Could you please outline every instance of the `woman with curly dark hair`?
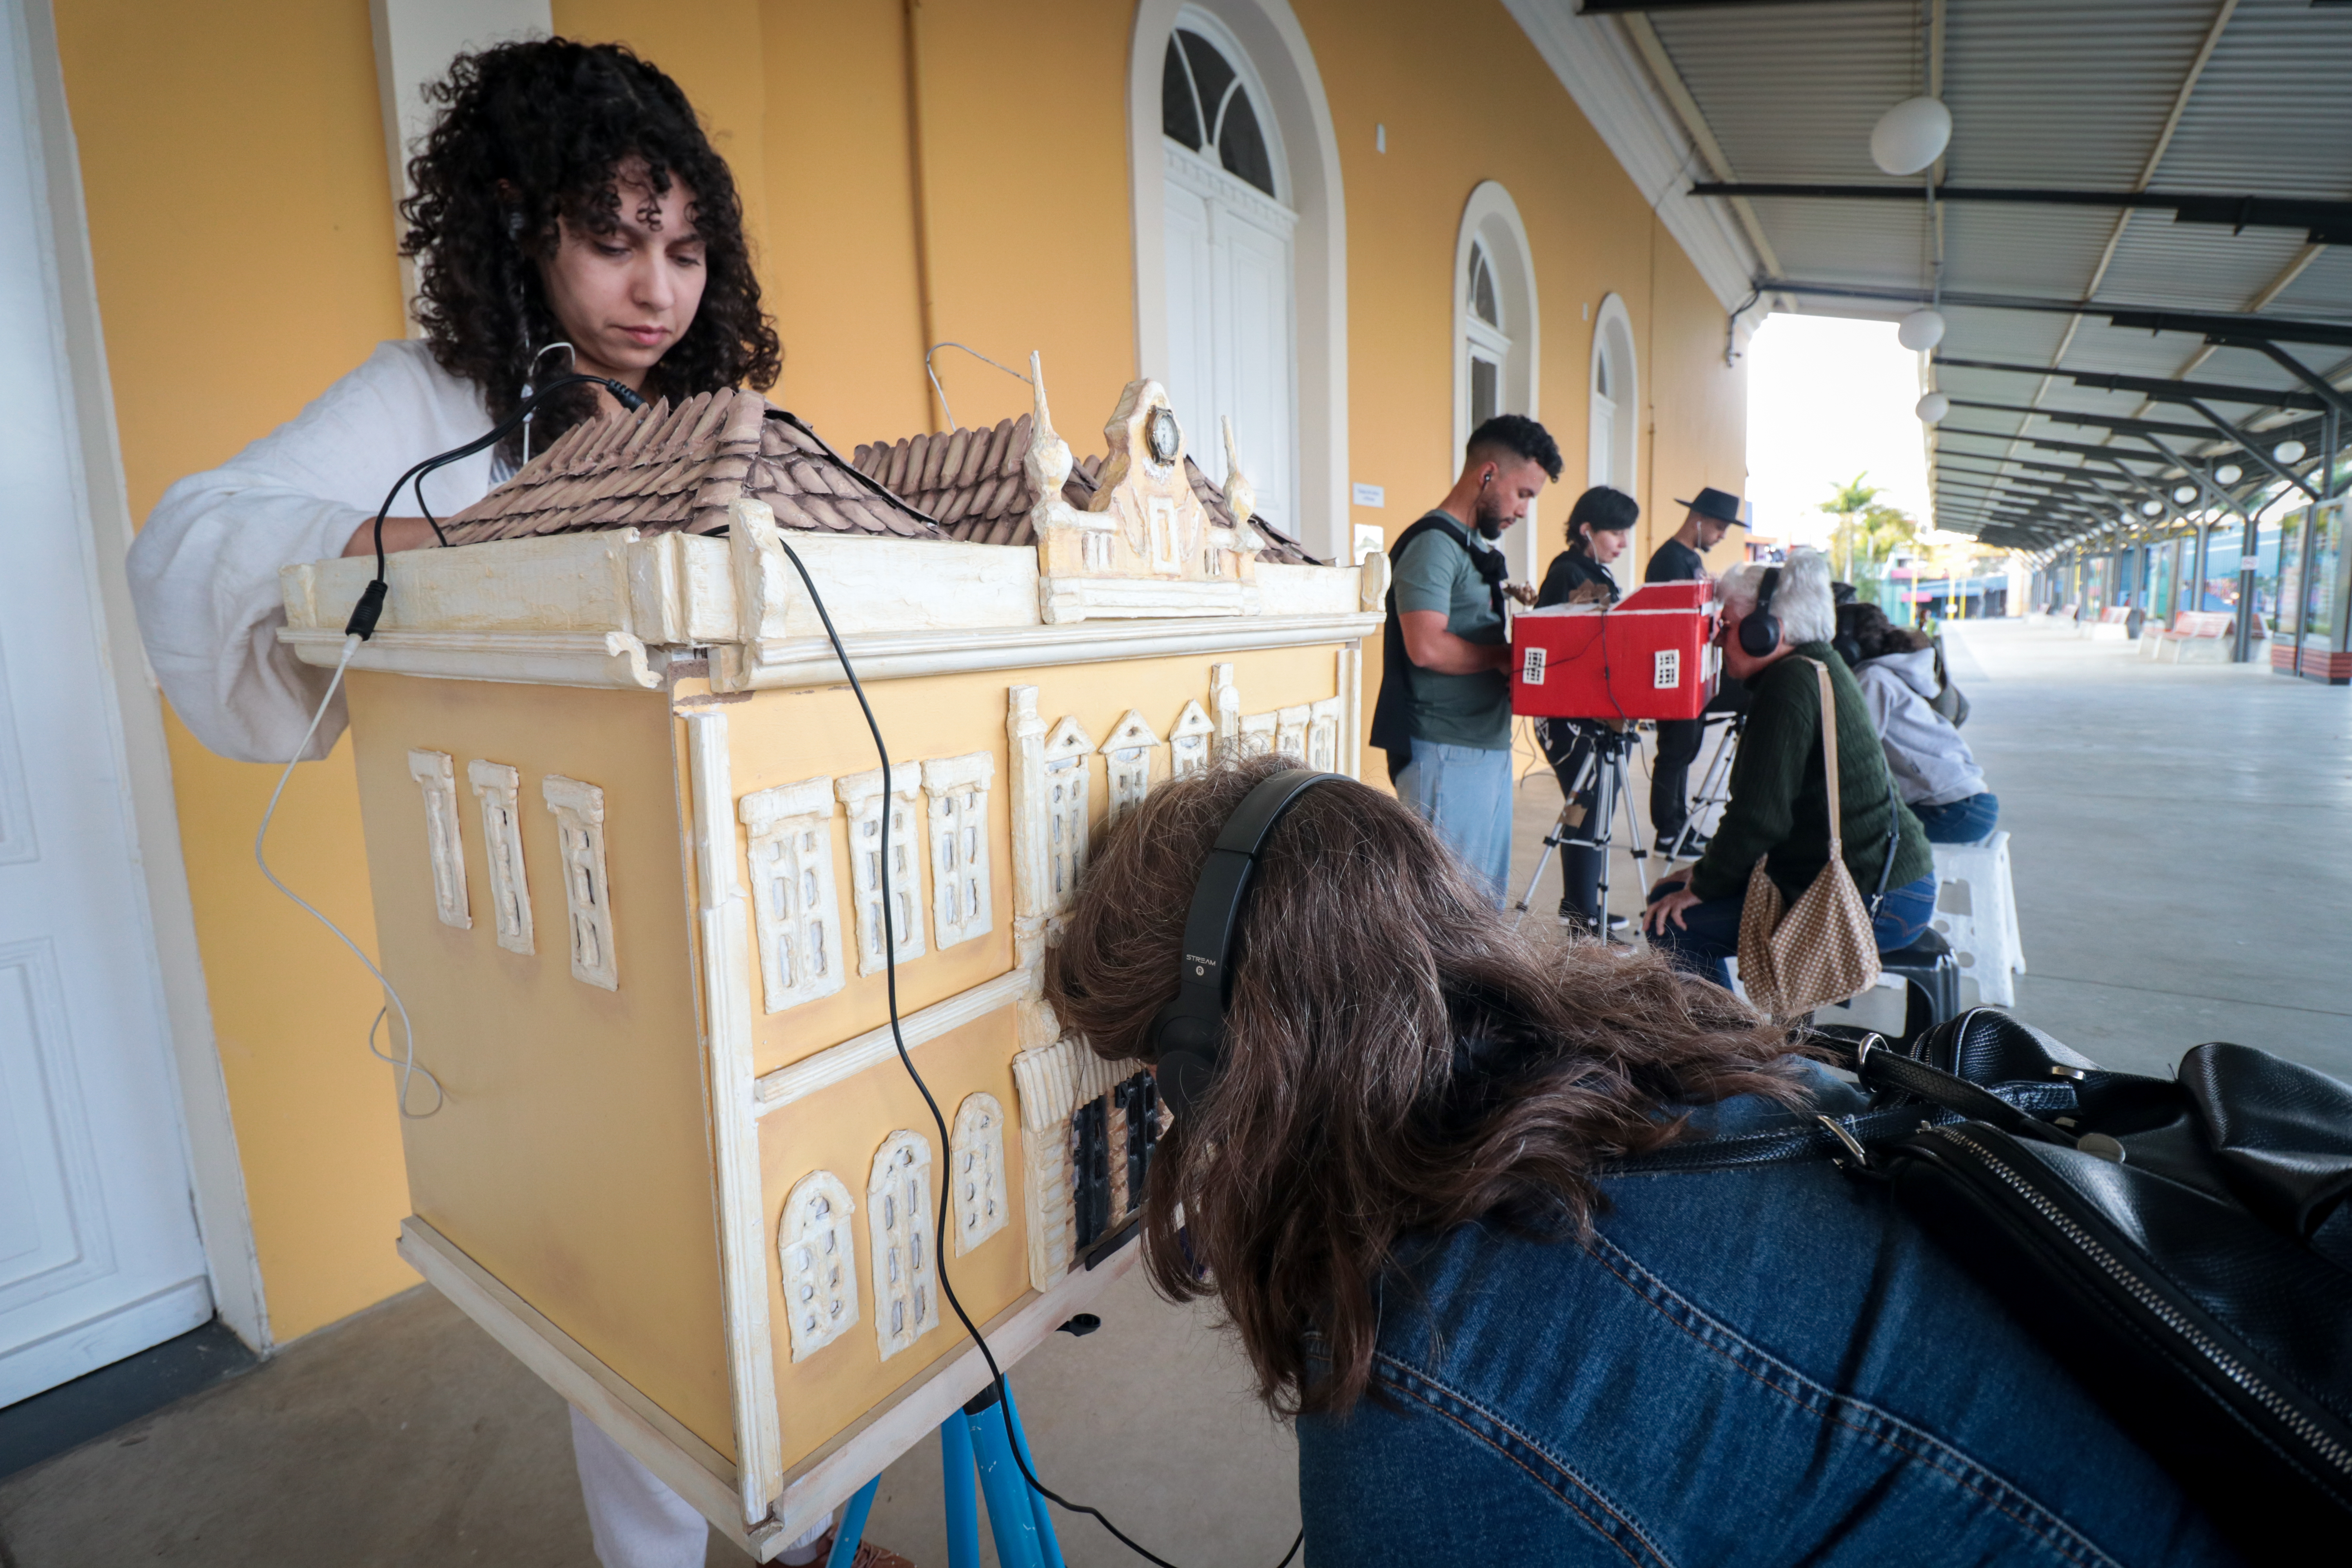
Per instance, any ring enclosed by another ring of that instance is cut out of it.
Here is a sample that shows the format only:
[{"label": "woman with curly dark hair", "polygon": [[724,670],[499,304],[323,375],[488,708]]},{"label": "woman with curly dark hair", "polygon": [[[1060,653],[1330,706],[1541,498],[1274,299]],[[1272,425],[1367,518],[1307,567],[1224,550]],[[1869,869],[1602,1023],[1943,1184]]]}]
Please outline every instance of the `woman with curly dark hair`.
[{"label": "woman with curly dark hair", "polygon": [[[677,84],[625,47],[554,39],[508,44],[461,57],[428,92],[444,109],[411,162],[401,253],[416,266],[419,340],[386,342],[291,420],[213,471],[185,478],[169,489],[135,542],[130,563],[144,642],[167,697],[201,742],[232,759],[283,763],[299,742],[327,679],[278,647],[281,566],[370,550],[373,516],[393,481],[418,460],[473,440],[515,410],[531,384],[573,371],[612,379],[651,398],[772,384],[781,364],[777,334],[761,306],[733,180]],[[605,1568],[700,1568],[709,1529],[697,1510],[575,1411],[574,1445],[596,1551]],[[576,422],[617,406],[604,388],[579,386],[541,406],[509,443],[435,472],[424,500],[443,517],[473,503]],[[398,551],[434,543],[429,521],[413,515],[386,521],[385,547]],[[827,1552],[829,1521],[781,1553],[787,1563],[814,1562]],[[346,724],[340,692],[306,756],[323,756]],[[854,1559],[863,1568],[905,1562],[866,1544]]]},{"label": "woman with curly dark hair", "polygon": [[[572,370],[608,377],[654,398],[772,384],[781,365],[779,341],[761,301],[733,179],[677,83],[625,47],[555,39],[507,44],[462,57],[427,93],[445,107],[412,160],[402,254],[415,264],[421,339],[386,342],[295,417],[215,470],[183,479],[167,491],[134,543],[130,568],[150,658],[172,705],[207,747],[238,760],[283,762],[299,742],[328,679],[277,646],[281,565],[369,549],[368,525],[393,480],[417,460],[471,440],[515,409],[530,385]],[[615,406],[604,388],[575,387],[541,408],[507,445],[436,471],[424,499],[442,517],[473,503],[576,421]],[[434,542],[425,518],[388,519],[386,548],[407,550]],[[340,692],[308,755],[324,755],[344,725]]]}]

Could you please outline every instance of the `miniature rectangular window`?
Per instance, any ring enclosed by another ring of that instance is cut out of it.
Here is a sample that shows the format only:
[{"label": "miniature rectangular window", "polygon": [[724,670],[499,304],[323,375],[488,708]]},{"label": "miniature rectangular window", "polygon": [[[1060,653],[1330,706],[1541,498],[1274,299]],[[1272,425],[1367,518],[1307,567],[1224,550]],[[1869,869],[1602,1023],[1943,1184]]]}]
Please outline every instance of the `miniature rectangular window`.
[{"label": "miniature rectangular window", "polygon": [[747,828],[755,927],[761,964],[765,1012],[772,1014],[839,991],[845,982],[846,962],[843,948],[835,864],[833,824],[837,814],[833,778],[820,777],[747,794],[739,802],[739,816]]},{"label": "miniature rectangular window", "polygon": [[929,1251],[932,1235],[929,1180],[932,1155],[928,1142],[916,1133],[900,1130],[890,1134],[876,1156],[869,1182],[868,1214],[878,1348],[882,1360],[911,1347],[940,1322],[933,1262]]},{"label": "miniature rectangular window", "polygon": [[452,758],[447,752],[413,749],[407,753],[409,773],[422,789],[425,818],[426,846],[437,917],[444,925],[470,930],[470,915]]},{"label": "miniature rectangular window", "polygon": [[778,1248],[790,1335],[791,1359],[796,1363],[832,1342],[859,1320],[859,1306],[854,1256],[853,1203],[845,1184],[830,1172],[819,1170],[808,1173],[794,1184],[786,1199],[779,1226]]},{"label": "miniature rectangular window", "polygon": [[926,761],[921,769],[922,785],[927,800],[932,879],[934,943],[940,950],[977,937],[993,929],[988,805],[994,773],[993,754],[982,752],[958,757]]},{"label": "miniature rectangular window", "polygon": [[468,779],[480,805],[484,833],[484,844],[498,946],[526,956],[535,952],[533,927],[518,812],[519,773],[510,766],[478,759],[468,762]]},{"label": "miniature rectangular window", "polygon": [[614,939],[612,894],[606,869],[604,791],[599,787],[559,775],[548,775],[542,782],[543,799],[556,819],[569,923],[572,973],[576,979],[609,990],[617,990],[617,970]]},{"label": "miniature rectangular window", "polygon": [[856,900],[859,973],[871,974],[885,970],[885,896],[889,900],[887,930],[895,940],[894,957],[902,963],[926,952],[922,915],[922,847],[914,808],[920,793],[920,770],[915,763],[893,763],[887,820],[888,864],[885,867],[883,774],[879,769],[835,780],[835,789],[847,814],[854,897]]}]

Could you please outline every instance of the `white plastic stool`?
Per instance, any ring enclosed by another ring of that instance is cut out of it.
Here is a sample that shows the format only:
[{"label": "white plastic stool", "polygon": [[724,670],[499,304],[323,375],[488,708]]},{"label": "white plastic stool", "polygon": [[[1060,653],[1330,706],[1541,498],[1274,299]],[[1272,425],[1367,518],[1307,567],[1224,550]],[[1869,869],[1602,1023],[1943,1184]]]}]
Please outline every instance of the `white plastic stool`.
[{"label": "white plastic stool", "polygon": [[1950,944],[1965,976],[1975,978],[1982,1003],[2006,1006],[2015,1004],[2013,974],[2026,973],[2017,920],[2009,850],[2010,834],[2002,829],[1972,845],[1932,845],[1938,885],[1934,927]]}]

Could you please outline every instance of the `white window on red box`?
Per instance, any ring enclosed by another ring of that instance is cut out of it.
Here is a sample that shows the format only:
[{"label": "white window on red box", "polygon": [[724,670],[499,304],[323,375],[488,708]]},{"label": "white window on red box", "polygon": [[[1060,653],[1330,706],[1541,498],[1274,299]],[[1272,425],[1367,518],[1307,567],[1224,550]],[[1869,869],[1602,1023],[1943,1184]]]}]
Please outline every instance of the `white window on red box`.
[{"label": "white window on red box", "polygon": [[1654,689],[1666,689],[1678,688],[1680,681],[1680,649],[1659,649],[1654,654]]},{"label": "white window on red box", "polygon": [[1543,647],[1531,645],[1524,648],[1521,682],[1526,685],[1544,684],[1547,651]]}]

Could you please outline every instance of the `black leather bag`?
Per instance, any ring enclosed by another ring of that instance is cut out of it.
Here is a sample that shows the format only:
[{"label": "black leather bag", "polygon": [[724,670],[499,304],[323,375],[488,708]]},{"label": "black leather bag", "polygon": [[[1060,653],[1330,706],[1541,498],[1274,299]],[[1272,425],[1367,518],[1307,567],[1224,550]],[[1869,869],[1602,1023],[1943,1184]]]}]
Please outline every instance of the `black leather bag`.
[{"label": "black leather bag", "polygon": [[[2106,1071],[2005,1014],[1979,1008],[1926,1033],[1907,1057],[1874,1034],[1832,1030],[1819,1037],[1875,1094],[1871,1113],[1822,1125],[1849,1172],[1891,1182],[1897,1203],[1998,1296],[2252,1557],[2270,1561],[2332,1541],[2340,1551],[2352,1525],[2352,1088],[2253,1047],[2215,1042],[2189,1051],[2172,1081]],[[1890,1135],[1888,1121],[1907,1115],[1910,1126]]]}]

